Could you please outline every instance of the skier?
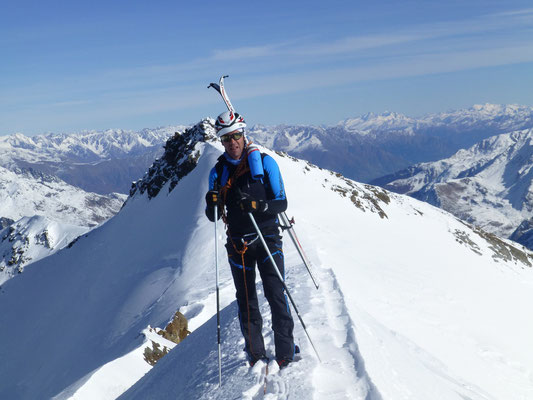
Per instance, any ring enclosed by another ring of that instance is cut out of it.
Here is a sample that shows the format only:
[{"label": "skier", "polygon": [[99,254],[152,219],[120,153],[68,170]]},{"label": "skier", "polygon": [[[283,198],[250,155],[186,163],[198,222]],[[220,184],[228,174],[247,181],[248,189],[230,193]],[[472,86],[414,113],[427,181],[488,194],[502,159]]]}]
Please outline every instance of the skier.
[{"label": "skier", "polygon": [[215,206],[220,210],[227,227],[227,242],[225,246],[235,286],[241,330],[245,340],[245,349],[251,367],[259,360],[268,361],[262,333],[262,318],[260,313],[255,283],[257,265],[262,280],[265,296],[270,304],[274,336],[276,361],[282,369],[292,361],[297,350],[294,344],[293,333],[294,324],[282,283],[272,264],[266,251],[260,241],[248,214],[252,213],[260,229],[282,276],[284,276],[284,264],[281,238],[278,227],[277,214],[286,210],[287,204],[282,178],[277,164],[273,158],[268,155],[262,154],[264,177],[258,180],[252,178],[247,159],[247,148],[249,144],[245,134],[246,124],[243,117],[236,112],[228,111],[219,115],[215,124],[215,128],[225,150],[209,174],[209,190],[206,195],[206,215],[213,223]]}]

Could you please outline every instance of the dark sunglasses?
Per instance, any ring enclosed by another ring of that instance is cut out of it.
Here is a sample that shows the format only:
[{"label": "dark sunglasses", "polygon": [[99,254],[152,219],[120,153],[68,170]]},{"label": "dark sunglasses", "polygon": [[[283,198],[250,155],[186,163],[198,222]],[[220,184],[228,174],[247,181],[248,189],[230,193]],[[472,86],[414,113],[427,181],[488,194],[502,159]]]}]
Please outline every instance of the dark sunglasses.
[{"label": "dark sunglasses", "polygon": [[242,137],[243,137],[243,133],[236,133],[232,134],[226,134],[221,136],[221,141],[226,143],[231,141],[233,139],[237,141],[238,140]]}]

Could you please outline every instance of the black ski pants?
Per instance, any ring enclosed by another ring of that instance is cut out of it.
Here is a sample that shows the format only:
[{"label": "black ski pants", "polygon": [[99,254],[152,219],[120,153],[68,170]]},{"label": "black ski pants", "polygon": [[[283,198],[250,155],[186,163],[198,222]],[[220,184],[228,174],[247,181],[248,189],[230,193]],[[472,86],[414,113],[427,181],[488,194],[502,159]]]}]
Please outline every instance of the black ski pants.
[{"label": "black ski pants", "polygon": [[[262,319],[259,307],[255,283],[257,265],[262,281],[265,296],[270,306],[272,317],[272,328],[274,332],[276,359],[281,360],[292,360],[295,352],[293,333],[294,323],[292,318],[288,301],[282,284],[263,245],[257,235],[252,235],[245,238],[249,243],[244,254],[240,254],[244,247],[240,237],[229,239],[226,245],[230,265],[236,290],[236,295],[239,312],[240,327],[245,340],[245,349],[251,360],[255,360],[266,357],[264,341],[262,333]],[[265,240],[282,276],[284,277],[284,263],[281,238],[278,233],[274,235],[265,235]]]}]

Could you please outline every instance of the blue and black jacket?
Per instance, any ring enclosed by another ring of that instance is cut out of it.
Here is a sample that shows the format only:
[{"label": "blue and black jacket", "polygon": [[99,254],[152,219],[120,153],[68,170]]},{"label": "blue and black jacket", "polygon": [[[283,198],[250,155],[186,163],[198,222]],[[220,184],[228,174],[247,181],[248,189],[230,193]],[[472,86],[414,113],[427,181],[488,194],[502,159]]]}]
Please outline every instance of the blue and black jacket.
[{"label": "blue and black jacket", "polygon": [[[267,154],[261,153],[264,172],[264,177],[260,180],[253,179],[249,170],[237,178],[233,176],[241,160],[233,160],[225,153],[219,157],[216,165],[212,169],[209,176],[209,190],[225,186],[231,177],[233,182],[226,195],[225,203],[228,228],[232,236],[238,236],[256,232],[247,214],[240,209],[238,202],[242,195],[248,195],[256,200],[261,200],[267,202],[267,208],[265,212],[255,212],[254,217],[258,225],[264,234],[278,232],[278,225],[277,214],[287,210],[287,201],[283,182],[279,168],[275,160]],[[213,222],[213,209],[206,208],[206,215]]]}]

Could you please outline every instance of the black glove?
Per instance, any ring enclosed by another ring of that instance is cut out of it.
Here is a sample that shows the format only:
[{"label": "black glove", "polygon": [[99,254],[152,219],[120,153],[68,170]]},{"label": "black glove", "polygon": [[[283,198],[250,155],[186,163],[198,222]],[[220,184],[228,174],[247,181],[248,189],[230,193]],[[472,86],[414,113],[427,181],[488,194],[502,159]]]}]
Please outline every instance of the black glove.
[{"label": "black glove", "polygon": [[247,194],[241,194],[241,197],[238,202],[239,206],[243,212],[265,212],[268,207],[268,203],[262,200],[257,200],[253,198]]},{"label": "black glove", "polygon": [[209,209],[213,209],[217,205],[220,209],[221,203],[221,199],[217,190],[212,190],[208,191],[205,198],[207,206]]}]

